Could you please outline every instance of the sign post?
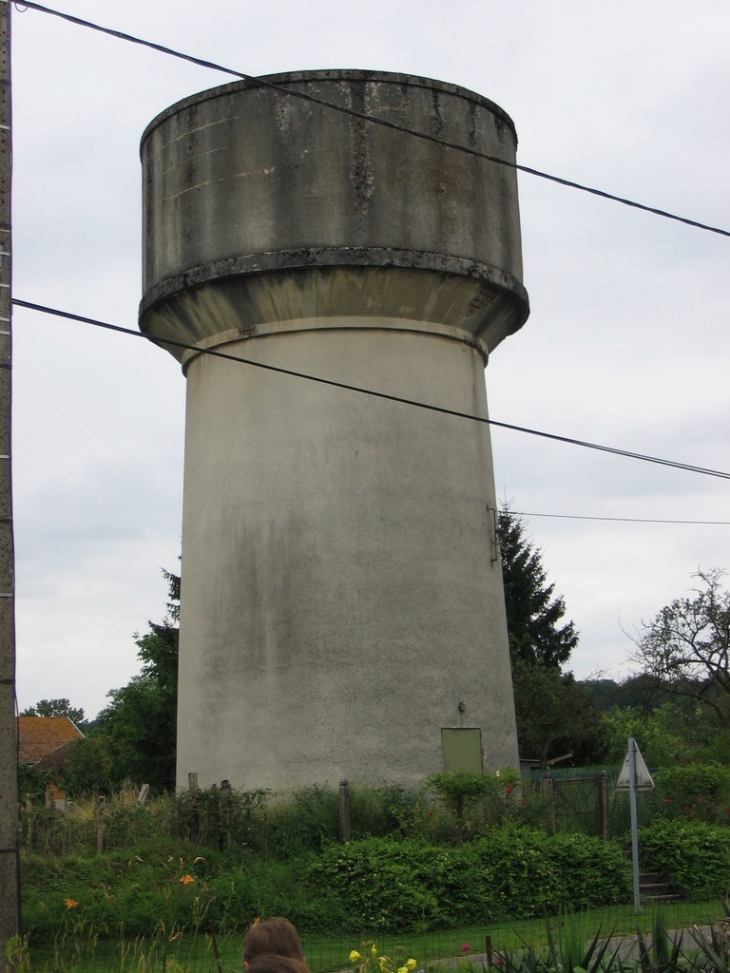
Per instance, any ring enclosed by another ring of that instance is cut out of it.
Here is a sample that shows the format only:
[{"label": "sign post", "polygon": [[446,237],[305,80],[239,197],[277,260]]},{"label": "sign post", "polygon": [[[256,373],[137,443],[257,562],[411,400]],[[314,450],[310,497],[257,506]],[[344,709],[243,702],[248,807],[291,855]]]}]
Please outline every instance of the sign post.
[{"label": "sign post", "polygon": [[629,791],[631,820],[632,861],[634,899],[634,910],[636,914],[640,911],[637,811],[636,796],[637,790],[650,790],[654,788],[654,783],[634,738],[630,737],[628,741],[628,748],[626,757],[615,786],[616,791]]}]

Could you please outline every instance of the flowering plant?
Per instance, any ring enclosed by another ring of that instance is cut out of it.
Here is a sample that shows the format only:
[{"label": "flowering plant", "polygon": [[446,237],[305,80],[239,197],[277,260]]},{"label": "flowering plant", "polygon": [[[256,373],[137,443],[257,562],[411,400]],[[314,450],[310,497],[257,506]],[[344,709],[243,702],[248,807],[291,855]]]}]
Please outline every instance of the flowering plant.
[{"label": "flowering plant", "polygon": [[349,955],[349,961],[359,973],[412,973],[416,968],[417,964],[415,959],[411,958],[406,959],[403,947],[396,947],[393,957],[378,954],[377,945],[373,942],[363,942],[360,947],[363,952],[353,949]]}]

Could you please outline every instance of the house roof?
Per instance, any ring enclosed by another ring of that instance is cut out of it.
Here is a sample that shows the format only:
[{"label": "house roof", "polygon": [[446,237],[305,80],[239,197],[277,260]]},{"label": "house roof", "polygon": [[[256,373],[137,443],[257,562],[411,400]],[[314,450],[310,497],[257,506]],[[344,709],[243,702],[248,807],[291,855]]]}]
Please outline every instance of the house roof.
[{"label": "house roof", "polygon": [[30,763],[34,764],[63,756],[69,743],[85,736],[68,716],[51,717],[21,716],[17,718],[19,741],[18,759],[20,763]]}]

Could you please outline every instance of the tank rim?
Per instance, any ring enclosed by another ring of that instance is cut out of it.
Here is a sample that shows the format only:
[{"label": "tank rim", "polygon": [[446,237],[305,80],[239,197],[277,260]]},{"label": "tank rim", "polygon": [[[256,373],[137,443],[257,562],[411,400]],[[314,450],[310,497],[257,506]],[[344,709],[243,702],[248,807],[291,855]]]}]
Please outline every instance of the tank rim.
[{"label": "tank rim", "polygon": [[152,119],[143,132],[140,142],[140,154],[149,135],[166,120],[198,104],[240,91],[272,84],[283,86],[305,83],[312,81],[343,81],[375,82],[424,88],[454,95],[476,103],[490,111],[508,125],[516,141],[517,137],[515,125],[510,115],[494,102],[482,95],[460,85],[420,76],[388,71],[356,69],[317,69],[284,72],[259,76],[231,82],[195,93],[169,106]]},{"label": "tank rim", "polygon": [[504,270],[477,260],[440,253],[392,248],[364,247],[312,247],[300,249],[251,254],[238,254],[186,269],[162,280],[145,290],[139,306],[140,320],[155,306],[189,288],[231,277],[242,277],[273,272],[296,272],[345,266],[364,268],[397,268],[419,270],[477,280],[509,296],[518,312],[521,327],[529,315],[529,295],[522,282]]}]

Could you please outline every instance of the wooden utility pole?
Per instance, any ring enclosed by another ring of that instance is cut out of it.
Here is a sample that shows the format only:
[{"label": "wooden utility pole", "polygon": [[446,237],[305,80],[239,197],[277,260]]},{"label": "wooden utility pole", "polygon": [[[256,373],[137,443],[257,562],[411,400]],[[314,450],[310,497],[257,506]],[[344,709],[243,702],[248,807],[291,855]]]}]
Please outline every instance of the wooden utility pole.
[{"label": "wooden utility pole", "polygon": [[17,764],[17,748],[15,708],[14,567],[11,473],[11,170],[12,163],[11,118],[10,28],[11,3],[6,0],[0,0],[0,971],[12,970],[15,964],[8,946],[20,932]]}]

